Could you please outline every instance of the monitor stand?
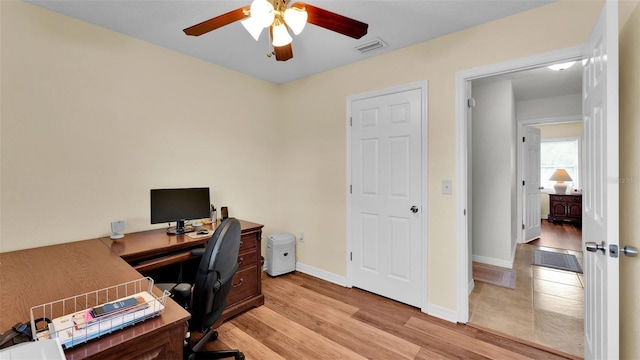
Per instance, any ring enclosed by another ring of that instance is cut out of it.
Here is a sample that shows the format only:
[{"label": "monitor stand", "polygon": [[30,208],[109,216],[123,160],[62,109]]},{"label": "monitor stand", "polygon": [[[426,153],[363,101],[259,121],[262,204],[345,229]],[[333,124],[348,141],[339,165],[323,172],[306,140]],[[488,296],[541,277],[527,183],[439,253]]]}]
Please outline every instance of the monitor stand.
[{"label": "monitor stand", "polygon": [[185,220],[178,220],[177,223],[175,227],[169,227],[167,230],[167,234],[173,235],[177,235],[192,232],[196,230],[192,227],[193,226],[187,225],[185,227]]}]

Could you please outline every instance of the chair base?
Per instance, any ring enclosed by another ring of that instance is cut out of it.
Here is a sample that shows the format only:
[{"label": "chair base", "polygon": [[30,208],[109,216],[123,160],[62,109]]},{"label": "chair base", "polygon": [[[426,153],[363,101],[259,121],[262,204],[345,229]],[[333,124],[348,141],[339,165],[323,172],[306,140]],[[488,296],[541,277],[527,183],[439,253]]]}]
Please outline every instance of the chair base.
[{"label": "chair base", "polygon": [[[210,328],[209,328],[197,342],[193,347],[189,346],[185,347],[184,360],[198,360],[234,358],[236,360],[245,360],[245,355],[240,350],[236,349],[228,350],[200,351],[207,342],[215,341],[218,337],[218,332]],[[186,342],[190,344],[190,338],[188,338]]]}]

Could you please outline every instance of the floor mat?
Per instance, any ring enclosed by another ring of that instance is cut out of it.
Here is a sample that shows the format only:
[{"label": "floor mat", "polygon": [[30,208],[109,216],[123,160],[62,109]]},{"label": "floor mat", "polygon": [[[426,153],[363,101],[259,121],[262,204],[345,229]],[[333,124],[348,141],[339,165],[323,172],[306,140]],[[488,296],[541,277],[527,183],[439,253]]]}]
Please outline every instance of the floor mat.
[{"label": "floor mat", "polygon": [[477,281],[512,289],[515,289],[516,274],[513,270],[501,268],[493,266],[476,263],[474,261],[473,266],[473,279]]},{"label": "floor mat", "polygon": [[580,273],[583,272],[581,267],[575,255],[562,253],[552,252],[540,250],[534,250],[532,253],[532,265],[542,266],[552,268]]}]

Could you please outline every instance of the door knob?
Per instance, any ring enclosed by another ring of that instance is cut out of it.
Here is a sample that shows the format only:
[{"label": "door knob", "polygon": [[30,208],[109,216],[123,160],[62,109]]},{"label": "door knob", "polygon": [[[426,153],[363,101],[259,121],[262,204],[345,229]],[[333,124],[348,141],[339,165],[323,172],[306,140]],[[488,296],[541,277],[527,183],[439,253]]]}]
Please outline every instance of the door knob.
[{"label": "door knob", "polygon": [[627,256],[632,257],[636,257],[638,254],[638,249],[632,246],[626,246],[620,250]]},{"label": "door knob", "polygon": [[418,207],[414,205],[414,206],[411,207],[410,210],[411,211],[414,213],[417,213],[419,211]]},{"label": "door knob", "polygon": [[604,254],[606,250],[604,245],[605,245],[604,241],[600,244],[598,244],[594,242],[586,242],[586,250],[590,252],[595,252],[600,251]]}]

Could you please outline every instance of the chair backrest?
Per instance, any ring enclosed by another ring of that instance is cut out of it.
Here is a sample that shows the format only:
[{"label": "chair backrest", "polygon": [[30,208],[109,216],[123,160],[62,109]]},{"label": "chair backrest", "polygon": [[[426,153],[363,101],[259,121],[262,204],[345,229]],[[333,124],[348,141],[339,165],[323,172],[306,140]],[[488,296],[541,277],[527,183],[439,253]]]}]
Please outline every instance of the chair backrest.
[{"label": "chair backrest", "polygon": [[241,229],[240,222],[234,218],[224,219],[216,229],[208,243],[200,262],[193,289],[191,305],[191,318],[189,322],[191,330],[204,331],[213,325],[221,315],[227,303],[226,299],[232,284],[233,277],[238,267],[237,261],[240,244]]}]

